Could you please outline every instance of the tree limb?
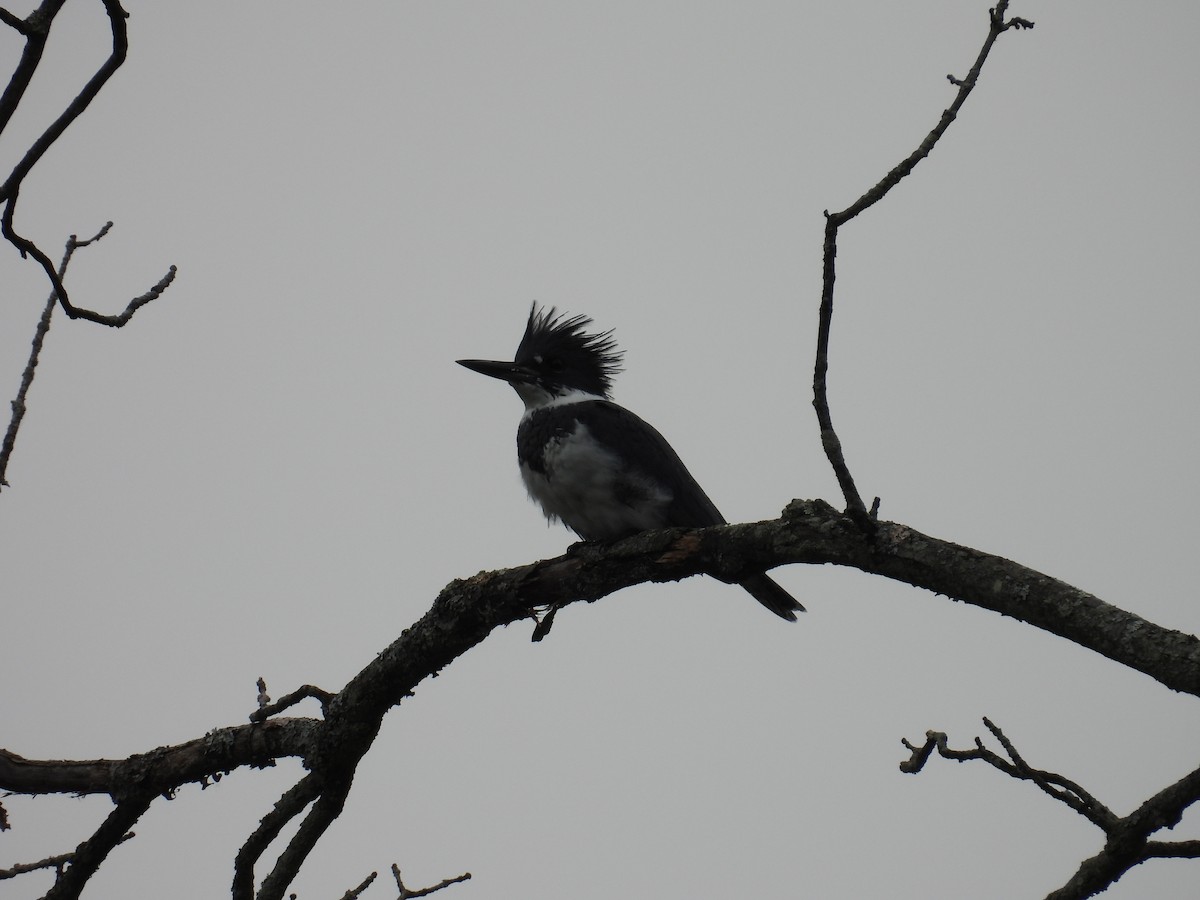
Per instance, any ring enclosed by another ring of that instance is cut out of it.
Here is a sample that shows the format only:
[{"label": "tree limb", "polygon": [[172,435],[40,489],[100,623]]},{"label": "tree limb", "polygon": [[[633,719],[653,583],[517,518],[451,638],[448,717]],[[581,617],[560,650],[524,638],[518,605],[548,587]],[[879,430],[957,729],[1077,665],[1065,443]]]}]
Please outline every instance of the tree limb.
[{"label": "tree limb", "polygon": [[[594,601],[633,584],[707,574],[727,582],[785,563],[838,564],[893,578],[1007,615],[1064,637],[1147,674],[1171,688],[1200,696],[1200,642],[1193,636],[1162,628],[1071,586],[1005,559],[924,535],[902,525],[880,522],[875,535],[866,535],[851,518],[820,501],[794,501],[778,520],[694,530],[680,529],[647,532],[610,544],[577,544],[560,557],[510,569],[486,572],[447,584],[428,611],[327,702],[325,719],[277,719],[218,730],[199,740],[118,761],[35,762],[0,751],[0,788],[23,793],[119,793],[140,788],[161,793],[246,765],[269,765],[277,756],[301,758],[314,780],[281,799],[285,808],[257,829],[251,840],[261,840],[316,798],[301,826],[259,891],[261,900],[281,897],[309,851],[339,813],[359,761],[371,746],[385,714],[428,679],[500,627],[527,619],[536,607]],[[1063,778],[1043,775],[1041,784],[1078,797],[1085,806],[1090,795]],[[246,852],[243,877],[261,852],[252,845]]]},{"label": "tree limb", "polygon": [[[12,413],[9,424],[0,447],[0,489],[9,486],[6,477],[7,467],[14,448],[17,435],[27,409],[26,399],[35,376],[36,369],[57,301],[57,294],[52,290],[44,307],[33,337],[30,355],[23,373],[16,397],[11,403]],[[110,220],[91,238],[80,241],[74,234],[68,238],[57,273],[61,281],[75,250],[100,240],[106,235],[113,225]]]},{"label": "tree limb", "polygon": [[0,748],[0,789],[19,794],[107,794],[117,797],[144,789],[155,795],[171,793],[184,784],[197,783],[243,766],[270,767],[278,757],[307,757],[319,722],[315,719],[277,718],[261,723],[216,729],[203,737],[174,746],[162,747],[121,760],[102,759],[81,761],[61,760],[30,760]]},{"label": "tree limb", "polygon": [[352,769],[348,776],[335,784],[322,784],[321,793],[301,823],[299,828],[277,860],[274,868],[264,880],[258,894],[258,900],[282,900],[284,893],[319,840],[341,813],[352,779]]},{"label": "tree limb", "polygon": [[266,683],[261,677],[258,681],[260,702],[260,707],[249,716],[251,722],[261,722],[309,698],[318,700],[323,714],[327,711],[328,704],[334,695],[316,686],[306,684],[273,702],[266,693]]},{"label": "tree limb", "polygon": [[319,789],[316,777],[310,773],[284,793],[239,850],[234,860],[234,877],[232,887],[232,900],[252,900],[254,893],[254,868],[262,854],[278,836],[282,829],[318,796]]},{"label": "tree limb", "polygon": [[430,895],[454,884],[465,882],[472,878],[471,873],[468,872],[458,876],[445,879],[435,885],[421,889],[410,889],[404,885],[398,865],[392,864],[391,869],[399,891],[398,900],[409,900]]},{"label": "tree limb", "polygon": [[[22,874],[26,874],[44,869],[54,869],[59,872],[74,860],[75,852],[69,852],[49,857],[32,863],[24,864],[18,864],[6,869],[0,869],[0,880],[10,879]],[[118,844],[135,837],[134,833],[128,832],[117,842]]]},{"label": "tree limb", "polygon": [[18,107],[40,62],[49,34],[50,24],[66,0],[44,0],[24,21],[7,10],[0,11],[0,20],[27,38],[22,56],[16,67],[4,92],[0,96],[0,133],[5,128]]},{"label": "tree limb", "polygon": [[[32,256],[47,274],[59,303],[71,319],[79,318],[112,327],[123,327],[138,309],[161,294],[174,278],[176,271],[174,265],[150,291],[130,301],[121,313],[109,315],[76,306],[70,300],[61,276],[48,256],[31,240],[18,233],[14,225],[15,208],[24,179],[49,149],[87,108],[124,61],[128,52],[127,15],[117,0],[101,0],[109,19],[112,38],[112,48],[110,54],[67,107],[31,145],[0,186],[0,232],[24,257]],[[10,13],[3,20],[26,36],[25,50],[0,100],[0,133],[4,129],[22,99],[42,56],[52,22],[66,0],[43,0],[42,4],[22,22]]]},{"label": "tree limb", "polygon": [[59,870],[55,883],[45,896],[43,900],[77,900],[84,887],[112,849],[125,840],[131,827],[146,811],[157,794],[144,790],[125,797],[117,802],[113,810],[92,836],[77,848],[67,866]]},{"label": "tree limb", "polygon": [[819,423],[822,446],[833,469],[846,502],[846,513],[867,532],[873,530],[879,502],[877,497],[868,512],[846,463],[841,444],[833,425],[827,395],[828,358],[836,271],[837,237],[839,228],[879,201],[925,158],[952,123],[976,84],[983,66],[998,36],[1010,28],[1033,28],[1033,23],[1022,18],[1004,19],[1009,0],[1000,0],[996,7],[989,11],[989,31],[973,66],[965,80],[949,79],[959,88],[956,97],[934,128],[914,151],[885,175],[883,179],[843,211],[832,213],[827,211],[823,249],[823,280],[819,317],[817,347],[813,381],[813,404]]},{"label": "tree limb", "polygon": [[1163,828],[1173,828],[1180,820],[1184,811],[1200,799],[1200,768],[1152,796],[1126,817],[1118,816],[1073,781],[1055,773],[1034,769],[1028,765],[1002,731],[985,717],[984,723],[1009,756],[1008,761],[987,748],[977,736],[974,749],[956,750],[949,747],[946,733],[927,731],[925,744],[918,747],[906,740],[901,741],[913,754],[900,765],[901,771],[914,775],[922,769],[935,749],[944,758],[959,761],[981,760],[1013,778],[1032,781],[1048,794],[1081,814],[1105,833],[1106,844],[1099,854],[1083,862],[1067,884],[1047,895],[1047,900],[1083,900],[1104,891],[1133,867],[1153,858],[1200,858],[1200,841],[1161,842],[1149,840],[1150,835]]}]

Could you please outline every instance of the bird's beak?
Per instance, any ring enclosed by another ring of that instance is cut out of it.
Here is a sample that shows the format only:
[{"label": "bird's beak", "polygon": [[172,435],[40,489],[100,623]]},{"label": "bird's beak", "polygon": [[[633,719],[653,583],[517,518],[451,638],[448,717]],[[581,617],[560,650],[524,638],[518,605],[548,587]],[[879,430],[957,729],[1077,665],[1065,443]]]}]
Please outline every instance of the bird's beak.
[{"label": "bird's beak", "polygon": [[459,364],[475,372],[503,380],[513,384],[531,383],[536,380],[536,374],[529,368],[513,362],[465,359],[455,361]]}]

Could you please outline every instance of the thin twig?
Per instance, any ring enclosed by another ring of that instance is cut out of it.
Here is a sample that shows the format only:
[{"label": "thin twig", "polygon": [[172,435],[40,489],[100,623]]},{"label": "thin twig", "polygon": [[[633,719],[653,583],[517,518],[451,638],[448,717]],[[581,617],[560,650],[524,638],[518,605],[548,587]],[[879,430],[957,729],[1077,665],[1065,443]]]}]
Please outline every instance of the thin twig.
[{"label": "thin twig", "polygon": [[1010,28],[1033,28],[1033,23],[1019,17],[1005,22],[1004,16],[1009,0],[1000,0],[996,7],[989,11],[989,31],[982,48],[967,77],[961,80],[951,79],[958,87],[958,93],[950,107],[944,111],[939,122],[913,153],[895,167],[878,183],[842,212],[827,212],[823,249],[823,282],[819,318],[817,349],[813,380],[814,406],[819,421],[822,444],[846,501],[846,511],[864,530],[873,531],[878,507],[878,498],[869,513],[846,464],[841,444],[832,423],[827,394],[829,343],[836,275],[837,234],[840,227],[880,200],[927,156],[953,121],[977,82],[981,70],[997,37]]},{"label": "thin twig", "polygon": [[464,882],[471,879],[472,875],[468,872],[456,877],[446,879],[433,886],[421,889],[409,889],[403,883],[398,865],[392,864],[391,869],[399,891],[398,900],[407,900],[427,896],[454,884]]},{"label": "thin twig", "polygon": [[[60,871],[67,865],[73,862],[77,852],[73,851],[45,858],[36,862],[24,864],[18,864],[6,869],[0,869],[0,880],[10,879],[19,875],[50,868]],[[119,844],[135,837],[135,832],[127,832],[116,842]]]},{"label": "thin twig", "polygon": [[[52,291],[47,300],[33,338],[31,352],[22,376],[18,392],[11,404],[12,415],[0,448],[0,488],[9,486],[6,480],[6,472],[20,426],[26,411],[26,399],[35,374],[42,348],[51,323],[51,317],[57,301],[57,294]],[[80,241],[72,234],[66,242],[64,254],[57,271],[60,280],[65,274],[75,249],[87,246],[103,238],[114,224],[110,220],[91,238]]]},{"label": "thin twig", "polygon": [[378,872],[372,872],[356,887],[347,891],[339,900],[357,900],[376,879],[378,876]]},{"label": "thin twig", "polygon": [[333,698],[335,694],[312,685],[307,684],[271,703],[265,693],[265,682],[260,678],[260,707],[248,716],[251,722],[261,722],[297,704],[305,699],[312,698],[319,701],[323,713],[327,712],[328,705]]}]

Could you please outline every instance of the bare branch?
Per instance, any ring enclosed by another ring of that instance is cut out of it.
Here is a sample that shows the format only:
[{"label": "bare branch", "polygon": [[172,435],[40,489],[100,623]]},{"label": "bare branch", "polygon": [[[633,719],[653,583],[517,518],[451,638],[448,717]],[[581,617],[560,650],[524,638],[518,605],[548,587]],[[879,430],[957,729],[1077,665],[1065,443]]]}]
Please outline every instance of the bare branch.
[{"label": "bare branch", "polygon": [[399,891],[398,900],[409,900],[415,898],[427,896],[454,884],[464,882],[471,879],[472,875],[468,872],[456,877],[445,879],[437,884],[427,888],[413,890],[408,888],[403,884],[400,870],[397,864],[392,864],[391,869]]},{"label": "bare branch", "polygon": [[976,83],[981,70],[997,37],[1010,27],[1033,28],[1033,23],[1023,19],[1003,20],[1009,0],[1000,0],[996,7],[989,11],[989,31],[975,62],[965,80],[950,79],[959,89],[951,106],[944,111],[939,122],[912,154],[896,166],[878,183],[842,212],[827,213],[823,250],[823,283],[819,316],[817,348],[813,379],[814,407],[819,421],[822,444],[846,501],[846,513],[867,532],[873,530],[878,506],[878,497],[868,512],[846,463],[840,441],[833,426],[827,393],[829,346],[836,272],[837,236],[840,227],[879,201],[926,157],[954,120]]},{"label": "bare branch", "polygon": [[40,62],[49,33],[50,24],[66,0],[44,0],[24,21],[7,10],[0,11],[0,20],[26,37],[26,44],[21,57],[0,100],[0,134],[4,130],[24,95]]},{"label": "bare branch", "polygon": [[112,849],[125,840],[129,830],[148,809],[157,794],[147,791],[142,791],[120,799],[110,814],[91,837],[77,848],[68,866],[60,869],[55,883],[45,896],[43,900],[76,900],[89,880]]},{"label": "bare branch", "polygon": [[254,893],[254,868],[262,854],[284,827],[315,799],[318,793],[318,780],[310,773],[284,793],[239,850],[235,857],[232,890],[232,900],[252,900]]},{"label": "bare branch", "polygon": [[[727,582],[784,563],[834,563],[893,578],[1009,615],[1070,639],[1151,676],[1173,689],[1200,695],[1200,644],[1195,637],[1164,629],[1074,588],[1007,560],[927,536],[902,526],[880,521],[875,536],[866,535],[851,519],[819,501],[796,502],[777,520],[704,529],[646,532],[607,545],[578,544],[561,557],[511,569],[484,573],[448,584],[423,617],[380,653],[328,702],[324,720],[271,718],[265,722],[220,729],[202,739],[120,761],[32,762],[0,750],[0,787],[24,793],[45,792],[113,793],[133,784],[161,792],[243,765],[269,765],[276,756],[301,757],[314,780],[285,798],[284,807],[251,836],[259,842],[314,798],[304,822],[263,886],[261,899],[280,898],[312,847],[339,812],[359,761],[370,747],[387,712],[434,675],[500,627],[528,618],[536,607],[593,601],[635,583],[674,580],[704,572]],[[1080,787],[1053,773],[1038,772],[1041,782],[1097,810],[1103,810]],[[933,733],[931,746],[914,750],[914,758],[928,755],[944,738]],[[252,845],[245,852],[244,874],[262,852]],[[959,752],[982,757],[984,747]],[[1017,762],[1001,760],[1016,771]]]},{"label": "bare branch", "polygon": [[[22,180],[72,122],[80,116],[124,61],[128,50],[128,39],[126,23],[127,13],[122,9],[118,0],[102,0],[109,19],[112,36],[112,48],[110,55],[66,108],[32,145],[0,188],[0,200],[9,201]],[[37,52],[27,73],[19,67],[0,102],[0,128],[7,124],[5,113],[10,117],[19,102],[38,62],[48,36],[51,22],[66,0],[44,0],[43,4],[23,23],[28,27],[26,53]],[[30,51],[30,44],[41,44],[35,51]]]},{"label": "bare branch", "polygon": [[250,722],[261,722],[297,704],[305,699],[312,698],[319,701],[323,713],[327,712],[328,705],[334,694],[312,685],[307,684],[271,703],[266,693],[265,681],[260,678],[258,683],[260,691],[259,697],[260,707],[249,716]]},{"label": "bare branch", "polygon": [[346,892],[339,900],[357,900],[368,887],[375,881],[378,876],[378,872],[372,872],[356,887]]},{"label": "bare branch", "polygon": [[168,794],[184,784],[197,783],[243,766],[271,766],[277,758],[292,757],[305,758],[309,755],[319,720],[275,718],[263,723],[216,729],[203,737],[120,760],[101,759],[82,761],[56,760],[30,760],[0,748],[0,789],[23,794],[49,794],[54,793],[122,795],[135,788],[143,788],[156,794]]},{"label": "bare branch", "polygon": [[1068,806],[1102,829],[1110,827],[1116,818],[1112,811],[1079,785],[1059,774],[1036,769],[1028,765],[1005,734],[985,716],[983,722],[1004,748],[1013,764],[1009,773],[1014,777],[1033,781],[1045,793]]},{"label": "bare branch", "polygon": [[264,880],[258,894],[258,900],[282,900],[283,894],[318,841],[340,814],[350,787],[351,771],[349,776],[337,784],[323,783],[320,788],[321,794],[301,823],[299,829],[277,860],[274,868]]},{"label": "bare branch", "polygon": [[940,732],[927,732],[925,744],[918,748],[906,740],[901,741],[914,754],[900,765],[901,772],[914,775],[923,768],[935,748],[943,758],[959,761],[982,760],[1012,778],[1031,781],[1050,796],[1068,806],[1102,829],[1110,829],[1117,820],[1115,814],[1079,785],[1059,774],[1030,767],[999,728],[984,716],[983,722],[1001,744],[1009,756],[1007,760],[987,748],[979,738],[975,739],[976,748],[969,750],[954,750],[949,748],[947,734]]},{"label": "bare branch", "polygon": [[[0,7],[0,22],[13,28],[21,34],[28,36],[30,33],[30,29],[27,23],[6,9]],[[3,123],[0,123],[1,128]]]},{"label": "bare branch", "polygon": [[[174,265],[150,291],[131,301],[120,314],[110,315],[75,306],[70,300],[61,276],[48,256],[32,241],[17,232],[14,223],[15,210],[23,180],[49,149],[85,110],[124,61],[128,50],[127,17],[118,0],[102,0],[109,19],[112,36],[112,49],[109,56],[65,109],[32,144],[0,187],[0,204],[4,205],[0,218],[0,232],[24,257],[32,256],[43,268],[65,313],[72,319],[79,318],[113,327],[123,327],[139,308],[159,296],[172,281],[176,271]],[[40,61],[52,22],[65,0],[45,0],[24,22],[9,14],[5,22],[25,34],[27,39],[23,56],[0,101],[0,132],[5,127],[18,106]]]},{"label": "bare branch", "polygon": [[1147,858],[1200,858],[1200,840],[1186,840],[1175,842],[1148,841],[1145,846],[1145,854]]},{"label": "bare branch", "polygon": [[[76,855],[75,851],[49,857],[33,863],[15,865],[7,869],[0,869],[0,880],[10,879],[20,875],[40,870],[53,868],[60,873],[65,866],[72,863]],[[117,843],[119,844],[135,837],[134,832],[126,832]]]},{"label": "bare branch", "polygon": [[899,766],[905,774],[921,771],[935,748],[941,757],[957,761],[982,760],[1012,778],[1032,781],[1045,792],[1087,818],[1106,834],[1105,846],[1099,854],[1083,862],[1067,884],[1048,895],[1047,900],[1080,900],[1101,893],[1133,867],[1153,858],[1200,858],[1200,841],[1162,842],[1149,840],[1150,835],[1163,828],[1171,828],[1179,822],[1185,810],[1200,799],[1200,768],[1149,798],[1131,814],[1121,818],[1074,782],[1060,775],[1030,767],[999,728],[985,717],[984,723],[1004,748],[1010,759],[1004,759],[985,747],[978,737],[973,750],[952,750],[943,732],[927,731],[925,743],[918,747],[905,740],[901,741],[913,754]]},{"label": "bare branch", "polygon": [[[0,448],[0,489],[7,486],[6,472],[20,426],[26,412],[26,399],[33,380],[43,345],[50,326],[52,314],[56,304],[57,294],[52,291],[47,300],[33,338],[30,355],[23,373],[17,395],[11,404],[12,415]],[[114,224],[110,220],[91,238],[81,241],[74,235],[70,236],[66,243],[63,257],[57,271],[60,280],[64,276],[75,249],[89,245],[103,238]]]}]

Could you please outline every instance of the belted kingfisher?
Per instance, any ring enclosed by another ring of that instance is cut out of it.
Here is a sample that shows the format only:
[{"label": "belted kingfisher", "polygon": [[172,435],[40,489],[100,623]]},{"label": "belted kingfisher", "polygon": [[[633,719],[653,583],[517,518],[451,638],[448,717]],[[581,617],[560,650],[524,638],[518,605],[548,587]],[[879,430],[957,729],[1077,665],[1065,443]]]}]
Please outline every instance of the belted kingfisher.
[{"label": "belted kingfisher", "polygon": [[[550,520],[560,520],[586,541],[614,540],[644,530],[672,527],[704,527],[727,522],[658,430],[610,399],[612,378],[620,371],[621,356],[610,331],[592,334],[585,330],[593,321],[585,316],[559,317],[553,307],[545,311],[534,304],[513,362],[465,359],[456,361],[470,370],[509,382],[526,406],[517,431],[518,462],[525,487]],[[754,574],[738,583],[774,614],[793,622],[804,607],[766,574]]]}]

